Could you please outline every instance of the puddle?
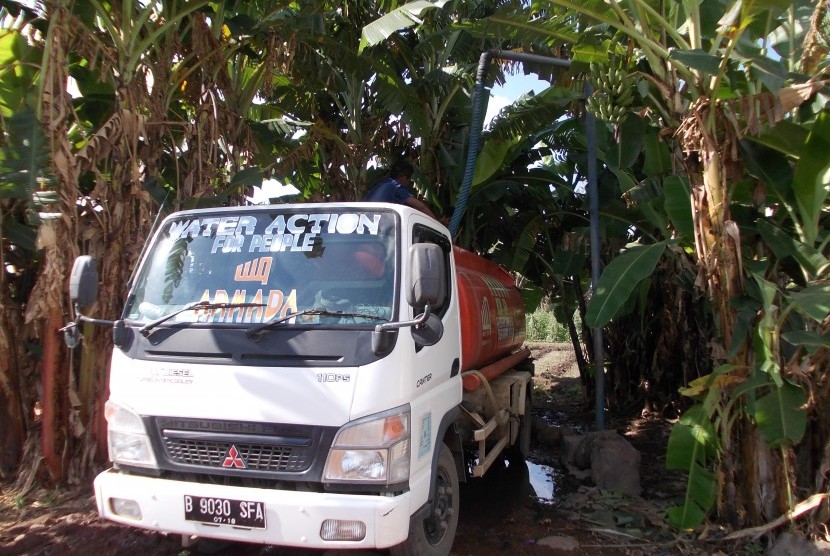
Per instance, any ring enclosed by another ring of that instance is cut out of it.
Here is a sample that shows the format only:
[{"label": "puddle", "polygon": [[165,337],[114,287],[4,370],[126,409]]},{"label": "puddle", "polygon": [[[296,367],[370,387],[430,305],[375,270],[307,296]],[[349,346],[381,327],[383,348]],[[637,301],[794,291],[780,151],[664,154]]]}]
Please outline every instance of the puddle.
[{"label": "puddle", "polygon": [[508,464],[494,464],[482,478],[469,478],[461,487],[461,514],[463,519],[485,525],[491,522],[494,526],[511,510],[531,507],[537,504],[549,506],[559,503],[559,485],[561,481],[561,472],[550,466],[527,462]]},{"label": "puddle", "polygon": [[529,483],[535,494],[537,502],[547,505],[551,505],[556,504],[559,500],[557,489],[557,481],[561,478],[561,474],[551,466],[537,464],[530,462],[526,462],[528,473]]}]

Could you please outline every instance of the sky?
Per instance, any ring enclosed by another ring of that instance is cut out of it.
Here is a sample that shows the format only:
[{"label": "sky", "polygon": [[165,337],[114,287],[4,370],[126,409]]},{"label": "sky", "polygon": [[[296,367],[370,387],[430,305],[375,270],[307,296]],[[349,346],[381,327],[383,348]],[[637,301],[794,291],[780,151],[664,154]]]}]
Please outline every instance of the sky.
[{"label": "sky", "polygon": [[506,75],[505,85],[492,87],[490,94],[490,99],[486,115],[484,120],[486,126],[501,109],[510,104],[522,95],[532,91],[537,94],[550,86],[550,82],[540,80],[534,75]]}]

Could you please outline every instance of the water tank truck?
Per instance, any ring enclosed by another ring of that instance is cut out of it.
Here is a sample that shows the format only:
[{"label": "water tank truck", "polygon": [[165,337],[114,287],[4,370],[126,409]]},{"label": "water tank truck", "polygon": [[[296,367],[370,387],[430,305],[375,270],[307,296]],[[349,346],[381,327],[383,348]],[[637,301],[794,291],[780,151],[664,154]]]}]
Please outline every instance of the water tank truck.
[{"label": "water tank truck", "polygon": [[281,204],[277,205],[192,210],[171,214],[157,228],[141,257],[119,320],[103,321],[82,314],[97,297],[97,272],[89,256],[77,259],[69,283],[76,314],[66,331],[69,345],[77,345],[79,321],[107,322],[113,329],[109,400],[106,405],[110,467],[93,481],[98,510],[103,517],[123,524],[181,536],[186,545],[201,538],[323,549],[389,548],[394,555],[448,555],[459,519],[459,481],[474,480],[507,454],[524,457],[529,448],[532,362],[524,343],[525,317],[521,298],[512,276],[499,266],[453,245],[446,227],[410,207],[382,203]]}]

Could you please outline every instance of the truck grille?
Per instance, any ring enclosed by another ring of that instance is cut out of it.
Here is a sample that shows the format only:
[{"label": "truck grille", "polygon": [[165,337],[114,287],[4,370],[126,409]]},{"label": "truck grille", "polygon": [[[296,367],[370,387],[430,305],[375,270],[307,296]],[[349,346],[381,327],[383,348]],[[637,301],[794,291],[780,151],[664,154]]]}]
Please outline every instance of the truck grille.
[{"label": "truck grille", "polygon": [[[198,440],[164,437],[164,442],[167,453],[171,461],[179,464],[212,467],[229,467],[233,464],[223,465],[232,446],[236,447],[238,456],[244,464],[244,468],[259,471],[286,472],[301,472],[306,470],[310,464],[308,457],[312,451],[307,449],[288,446],[269,445],[256,443]],[[239,468],[238,463],[235,467]]]},{"label": "truck grille", "polygon": [[150,417],[148,428],[154,431],[158,442],[160,467],[169,471],[215,475],[233,475],[254,478],[273,478],[287,480],[308,480],[319,475],[337,429],[333,427],[316,427],[304,425],[166,417]]}]

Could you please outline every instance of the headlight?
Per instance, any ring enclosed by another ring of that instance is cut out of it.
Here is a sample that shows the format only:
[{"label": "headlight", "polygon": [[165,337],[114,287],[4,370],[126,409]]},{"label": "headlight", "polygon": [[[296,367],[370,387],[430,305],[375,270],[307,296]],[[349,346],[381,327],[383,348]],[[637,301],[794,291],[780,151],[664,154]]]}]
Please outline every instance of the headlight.
[{"label": "headlight", "polygon": [[144,467],[157,468],[157,463],[151,447],[150,441],[140,417],[131,411],[117,404],[107,401],[105,407],[105,414],[108,424],[108,444],[110,460],[115,463]]},{"label": "headlight", "polygon": [[410,446],[410,408],[406,406],[385,413],[365,418],[343,426],[338,432],[328,456],[323,477],[324,482],[337,483],[358,482],[372,484],[394,484],[409,480]]}]

